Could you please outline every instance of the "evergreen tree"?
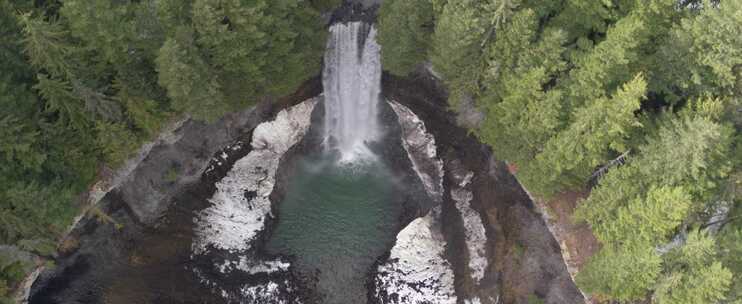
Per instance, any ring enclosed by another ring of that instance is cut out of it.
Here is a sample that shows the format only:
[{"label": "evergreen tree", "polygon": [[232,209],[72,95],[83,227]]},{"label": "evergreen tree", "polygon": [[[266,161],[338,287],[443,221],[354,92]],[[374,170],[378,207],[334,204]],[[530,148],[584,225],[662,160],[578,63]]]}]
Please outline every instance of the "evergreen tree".
[{"label": "evergreen tree", "polygon": [[[0,0],[0,70],[0,181],[5,187],[0,188],[0,244],[14,244],[25,250],[38,250],[35,244],[52,244],[78,211],[73,203],[78,194],[88,188],[102,163],[113,166],[120,164],[133,152],[144,138],[156,134],[165,120],[173,115],[190,114],[196,118],[213,120],[231,110],[239,109],[259,96],[286,94],[319,70],[325,30],[317,12],[305,1],[159,1],[148,0],[136,1],[82,0],[34,2],[30,1]],[[8,280],[9,270],[0,265],[0,303],[16,282]]]},{"label": "evergreen tree", "polygon": [[657,278],[661,270],[661,259],[652,247],[645,244],[626,244],[621,248],[605,247],[594,256],[590,258],[589,262],[577,275],[576,282],[584,291],[624,302],[641,299],[647,295]]},{"label": "evergreen tree", "polygon": [[40,239],[51,238],[62,233],[77,211],[67,206],[73,197],[73,193],[57,181],[49,185],[42,185],[35,183],[16,182],[8,184],[0,199],[4,203],[0,205],[0,242],[10,244],[23,239]]},{"label": "evergreen tree", "polygon": [[563,32],[558,30],[548,30],[539,36],[538,29],[538,21],[533,10],[524,9],[515,13],[508,23],[502,25],[487,49],[487,69],[483,80],[487,88],[481,97],[480,106],[486,113],[485,119],[478,133],[485,142],[491,145],[500,158],[519,165],[523,165],[531,161],[543,148],[546,142],[564,126],[564,104],[562,90],[544,90],[547,84],[566,68],[562,55],[565,36]]},{"label": "evergreen tree", "polygon": [[14,176],[19,172],[23,172],[27,170],[37,172],[41,170],[41,166],[47,157],[40,151],[39,142],[39,133],[35,130],[27,126],[26,123],[11,115],[4,115],[0,114],[0,136],[3,140],[0,143],[0,164],[2,164],[0,171],[4,176]]},{"label": "evergreen tree", "polygon": [[636,14],[621,19],[606,32],[606,39],[598,44],[584,56],[576,59],[576,66],[570,75],[570,79],[566,83],[569,93],[568,98],[573,109],[577,109],[583,105],[603,96],[608,92],[612,91],[633,77],[637,72],[636,64],[640,58],[639,48],[643,43],[647,43],[648,29],[643,19]]},{"label": "evergreen tree", "polygon": [[3,37],[3,42],[0,46],[0,65],[3,69],[3,73],[0,76],[0,107],[8,106],[8,109],[14,109],[16,114],[21,113],[24,115],[34,110],[29,107],[30,102],[26,102],[26,100],[33,98],[33,94],[29,92],[27,82],[32,79],[35,73],[29,66],[23,53],[23,46],[21,42],[22,37],[21,28],[17,17],[14,13],[14,7],[6,0],[0,0],[0,37]]},{"label": "evergreen tree", "polygon": [[676,304],[713,304],[725,299],[725,295],[729,288],[732,278],[732,273],[719,262],[715,260],[716,250],[716,245],[713,239],[704,233],[694,231],[689,234],[685,245],[668,253],[665,273],[659,281],[654,297],[654,302],[661,304],[669,303]]},{"label": "evergreen tree", "polygon": [[306,7],[304,2],[288,1],[268,1],[264,0],[248,2],[236,0],[228,0],[217,3],[206,0],[196,0],[193,5],[193,24],[197,34],[196,41],[199,47],[203,48],[208,63],[219,76],[227,101],[233,106],[244,106],[250,99],[262,94],[287,94],[312,73],[316,73],[319,69],[324,32],[317,21],[316,12]]},{"label": "evergreen tree", "polygon": [[76,38],[85,42],[85,46],[99,53],[102,61],[109,64],[127,62],[130,55],[129,50],[130,41],[127,36],[134,31],[127,15],[129,10],[128,5],[106,0],[66,0],[60,11],[60,15],[63,16],[70,30],[70,34]]},{"label": "evergreen tree", "polygon": [[[607,6],[609,2],[584,0],[578,0],[574,1],[565,1],[560,8],[551,13],[556,15],[551,22],[556,26],[565,30],[568,34],[570,40],[575,40],[581,37],[585,37],[590,33],[605,33],[611,22],[616,20],[616,16],[612,16],[612,12],[611,7]],[[534,6],[542,6],[538,5],[534,4]]]},{"label": "evergreen tree", "polygon": [[[727,303],[737,304],[742,302],[742,225],[738,220],[729,223],[724,227],[720,234],[719,243],[719,257],[725,267],[728,267],[733,276],[727,297]],[[730,216],[739,216],[742,212],[739,201],[738,201],[733,212]]]},{"label": "evergreen tree", "polygon": [[32,17],[30,12],[19,16],[20,23],[23,27],[25,51],[28,56],[30,61],[35,67],[46,70],[51,74],[57,77],[68,77],[72,72],[71,63],[68,57],[75,51],[74,46],[70,43],[68,34],[57,21],[47,22],[37,17]]},{"label": "evergreen tree", "polygon": [[652,138],[648,144],[640,147],[642,158],[640,167],[645,178],[657,184],[668,185],[689,185],[688,189],[696,201],[705,201],[718,187],[719,182],[728,175],[731,168],[728,155],[732,138],[732,130],[727,126],[712,121],[705,117],[699,116],[694,117],[682,116],[668,122],[665,126],[660,127],[656,138]]},{"label": "evergreen tree", "polygon": [[[431,2],[436,18],[436,19],[441,15],[442,15],[444,8],[448,1],[449,0],[428,0]],[[382,6],[387,4],[384,2],[382,2]]]},{"label": "evergreen tree", "polygon": [[139,145],[140,141],[136,137],[126,126],[119,123],[114,123],[98,122],[96,125],[96,130],[98,134],[97,141],[98,146],[108,163],[116,167],[129,157],[131,152],[135,151]]},{"label": "evergreen tree", "polygon": [[[658,135],[640,149],[640,156],[622,167],[610,171],[577,210],[576,217],[587,221],[600,241],[610,247],[639,241],[655,247],[666,241],[670,233],[676,229],[691,210],[699,210],[708,199],[708,193],[729,170],[725,156],[728,150],[730,135],[724,126],[713,122],[701,115],[682,114],[659,128]],[[690,240],[679,258],[667,258],[663,278],[657,287],[660,293],[670,293],[670,289],[685,288],[694,285],[709,291],[676,291],[674,296],[657,295],[668,303],[691,303],[702,298],[713,299],[724,295],[728,270],[711,262],[706,263],[707,270],[682,276],[675,273],[674,267],[682,267],[683,259],[691,256],[690,250],[694,248],[709,250],[708,240],[692,235],[700,240]],[[582,281],[587,286],[619,286],[609,278],[601,279],[596,273],[608,274],[614,270],[611,265],[591,260],[585,270],[591,278],[598,281],[593,283]],[[708,287],[702,287],[700,280],[707,280],[710,276],[716,276],[722,280],[710,281]],[[700,292],[699,298],[689,298],[689,293]],[[612,298],[619,299],[618,294],[606,293]],[[645,288],[652,288],[654,282],[647,282]],[[682,302],[681,298],[688,298],[690,302]],[[707,243],[693,245],[695,241]],[[713,252],[701,256],[714,256]],[[604,293],[606,289],[595,289]]]},{"label": "evergreen tree", "polygon": [[661,187],[649,189],[645,197],[638,197],[631,200],[624,206],[616,210],[616,220],[609,222],[595,230],[597,238],[604,243],[616,244],[639,241],[655,244],[667,241],[671,235],[688,215],[693,204],[689,194],[682,187]]},{"label": "evergreen tree", "polygon": [[660,49],[656,66],[658,82],[658,90],[670,95],[674,99],[707,93],[742,96],[742,49],[742,38],[739,33],[742,29],[742,17],[739,13],[742,9],[742,4],[738,1],[722,1],[719,5],[715,5],[708,1],[703,1],[704,9],[700,10],[693,16],[683,19],[681,25],[673,29],[667,44]]},{"label": "evergreen tree", "polygon": [[[550,138],[555,135],[563,123],[561,119],[562,113],[562,95],[560,91],[554,90],[544,93],[543,86],[548,79],[543,68],[536,69],[507,77],[501,84],[501,90],[497,91],[497,95],[487,95],[483,98],[487,114],[478,134],[484,141],[492,146],[498,157],[513,163],[522,165],[532,161]],[[489,101],[503,96],[501,102]]]},{"label": "evergreen tree", "polygon": [[593,169],[610,159],[611,151],[622,153],[627,149],[625,142],[630,129],[640,125],[633,112],[639,109],[646,90],[646,83],[642,76],[638,76],[633,80],[626,84],[610,99],[602,98],[576,111],[575,120],[570,126],[547,142],[542,152],[537,156],[535,161],[527,164],[522,177],[525,184],[547,197],[556,192],[563,185],[574,187],[582,184],[591,173]]},{"label": "evergreen tree", "polygon": [[[44,164],[45,186],[50,180],[58,180],[61,185],[60,192],[65,191],[80,192],[86,189],[96,176],[101,157],[96,145],[96,134],[92,123],[79,129],[60,121],[44,122],[39,127],[47,158]],[[67,208],[74,209],[70,201],[60,200],[55,201]]]},{"label": "evergreen tree", "polygon": [[60,118],[58,123],[71,126],[71,127],[81,131],[85,130],[91,126],[91,121],[86,114],[84,101],[74,94],[72,86],[68,81],[52,78],[42,74],[38,74],[38,83],[35,87],[46,102],[45,107],[45,112],[58,114]]},{"label": "evergreen tree", "polygon": [[[543,198],[564,190],[580,190],[594,170],[626,151],[626,163],[610,168],[576,211],[576,219],[587,221],[604,247],[577,276],[581,286],[606,298],[624,301],[646,298],[654,289],[663,303],[708,303],[722,299],[727,269],[708,259],[705,270],[679,275],[677,267],[690,270],[684,261],[659,256],[653,249],[662,246],[682,223],[699,224],[699,214],[713,199],[735,199],[732,185],[742,168],[739,104],[742,93],[740,28],[739,1],[688,1],[680,3],[674,0],[562,1],[450,1],[430,0],[434,30],[430,46],[425,48],[436,72],[441,75],[449,91],[449,104],[456,109],[461,98],[472,99],[485,116],[475,133],[494,150],[496,156],[516,165],[518,179],[533,193]],[[382,16],[395,26],[381,27],[381,37],[395,37],[395,42],[385,42],[385,49],[401,46],[384,54],[386,63],[407,62],[410,67],[426,58],[409,50],[421,45],[402,23],[411,20],[394,0],[382,4]],[[735,247],[724,241],[722,248]],[[639,73],[645,77],[630,79]]]},{"label": "evergreen tree", "polygon": [[[385,69],[402,76],[429,59],[448,87],[451,105],[457,107],[463,98],[470,99],[485,118],[474,132],[502,159],[517,165],[519,181],[542,199],[563,190],[582,190],[592,171],[629,149],[627,163],[609,169],[577,209],[575,219],[586,221],[604,247],[578,275],[577,281],[586,291],[617,301],[652,298],[656,303],[741,303],[740,225],[738,220],[742,158],[742,14],[741,1],[689,0],[540,1],[536,0],[387,0],[379,11],[379,37]],[[49,243],[68,225],[74,213],[73,196],[87,188],[103,161],[113,166],[125,160],[144,138],[156,134],[166,119],[187,113],[197,119],[212,120],[252,103],[259,97],[285,95],[319,70],[326,31],[317,9],[326,11],[340,4],[338,0],[107,1],[103,0],[34,1],[0,0],[0,169],[0,239],[33,251],[32,244]],[[705,208],[717,199],[732,202],[734,208],[717,241],[703,233],[691,232],[686,244],[661,256],[657,252],[680,227],[703,225]],[[23,271],[0,261],[0,303]]]},{"label": "evergreen tree", "polygon": [[310,0],[311,3],[313,7],[317,9],[318,11],[323,12],[331,10],[338,7],[342,4],[342,0]]},{"label": "evergreen tree", "polygon": [[434,13],[432,3],[428,0],[390,0],[380,8],[378,25],[379,29],[378,41],[382,48],[382,61],[385,69],[394,74],[403,76],[409,74],[417,65],[426,60],[432,33],[434,29],[433,25]]},{"label": "evergreen tree", "polygon": [[694,203],[693,209],[698,209],[696,202],[703,201],[711,189],[715,189],[718,181],[730,171],[728,161],[724,156],[729,150],[730,134],[728,129],[703,117],[690,118],[686,117],[677,117],[660,128],[658,137],[650,139],[649,143],[640,148],[641,155],[624,166],[608,172],[588,198],[576,211],[576,216],[580,219],[588,221],[597,235],[602,235],[607,226],[617,221],[616,212],[629,201],[642,197],[653,187],[684,187]]},{"label": "evergreen tree", "polygon": [[193,1],[169,0],[156,1],[156,7],[157,15],[162,25],[167,36],[174,36],[177,30],[181,26],[187,25],[192,23],[192,7]]},{"label": "evergreen tree", "polygon": [[163,103],[151,98],[141,96],[137,94],[136,90],[132,90],[130,87],[123,83],[115,83],[114,86],[118,92],[116,97],[124,106],[128,120],[130,120],[137,130],[141,130],[147,135],[153,135],[158,132],[165,119],[171,114],[162,109]]},{"label": "evergreen tree", "polygon": [[491,0],[463,0],[461,1],[450,1],[446,3],[437,23],[432,38],[433,49],[432,47],[431,59],[435,71],[441,74],[452,91],[450,101],[455,104],[464,94],[477,94],[479,90],[479,78],[482,73],[481,63],[482,59],[482,51],[481,46],[489,30],[492,12],[485,10],[495,3]]},{"label": "evergreen tree", "polygon": [[542,81],[542,85],[566,69],[566,64],[562,57],[565,50],[563,46],[566,42],[565,34],[562,30],[554,29],[549,29],[539,32],[539,21],[533,9],[527,8],[515,12],[508,22],[497,26],[498,31],[487,47],[486,54],[486,65],[485,84],[495,95],[500,88],[498,84],[508,77],[518,77],[514,74],[526,73],[536,69],[544,69],[544,75]]},{"label": "evergreen tree", "polygon": [[185,28],[180,28],[175,38],[169,38],[164,44],[156,61],[158,66],[159,78],[160,85],[166,88],[168,95],[172,101],[172,105],[176,110],[188,113],[195,118],[209,121],[213,121],[223,115],[228,109],[224,101],[224,96],[221,91],[221,87],[214,73],[202,57],[199,51],[194,44],[192,32]]}]

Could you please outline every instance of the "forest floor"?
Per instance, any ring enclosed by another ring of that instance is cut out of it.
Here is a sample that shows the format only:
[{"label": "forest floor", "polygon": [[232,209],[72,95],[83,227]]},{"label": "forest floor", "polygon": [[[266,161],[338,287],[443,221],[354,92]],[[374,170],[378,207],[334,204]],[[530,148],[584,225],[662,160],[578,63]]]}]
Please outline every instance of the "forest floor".
[{"label": "forest floor", "polygon": [[[576,222],[573,218],[574,211],[581,201],[589,195],[589,191],[567,191],[559,194],[545,202],[538,202],[541,208],[547,213],[545,219],[550,227],[562,250],[562,254],[570,274],[574,277],[590,259],[590,258],[600,250],[601,245],[586,222]],[[587,300],[588,303],[600,303],[598,299],[590,297]]]},{"label": "forest floor", "polygon": [[601,245],[593,234],[588,224],[584,222],[580,223],[576,223],[573,219],[573,214],[579,202],[587,197],[588,192],[579,192],[572,191],[559,194],[550,200],[546,202],[550,216],[554,224],[563,234],[559,239],[560,243],[563,242],[568,250],[568,258],[564,257],[568,262],[570,267],[574,267],[578,270],[582,268],[591,256],[595,254],[601,247]]}]

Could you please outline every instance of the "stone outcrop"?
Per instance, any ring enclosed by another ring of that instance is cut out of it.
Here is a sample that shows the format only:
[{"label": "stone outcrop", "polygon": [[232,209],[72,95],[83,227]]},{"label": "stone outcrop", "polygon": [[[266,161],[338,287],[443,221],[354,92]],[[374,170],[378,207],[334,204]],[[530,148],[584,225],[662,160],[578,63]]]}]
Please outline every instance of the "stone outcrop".
[{"label": "stone outcrop", "polygon": [[427,132],[425,125],[410,109],[394,101],[387,101],[395,113],[401,130],[402,145],[405,149],[413,170],[422,183],[428,196],[433,202],[434,207],[425,215],[415,219],[400,231],[388,258],[372,271],[373,280],[369,291],[370,303],[408,303],[412,304],[433,303],[456,303],[457,299],[454,288],[454,275],[450,264],[444,257],[446,244],[440,225],[440,206],[443,195],[443,162],[438,159],[435,138]]},{"label": "stone outcrop", "polygon": [[[232,303],[314,303],[310,281],[292,270],[292,258],[266,255],[258,250],[270,234],[273,202],[281,201],[287,175],[291,175],[291,156],[318,145],[309,125],[321,121],[312,101],[281,111],[319,93],[315,86],[277,103],[263,103],[251,110],[233,114],[212,125],[184,120],[166,139],[153,144],[118,182],[112,191],[102,193],[101,208],[117,224],[101,223],[93,217],[84,217],[69,236],[79,243],[58,257],[58,268],[44,271],[32,290],[33,303],[73,303],[90,299],[103,299],[112,303],[135,299],[150,303],[178,298],[185,302]],[[390,161],[400,175],[420,180],[414,187],[426,193],[428,202],[406,201],[396,243],[369,274],[369,300],[378,303],[524,303],[536,296],[546,303],[580,303],[584,300],[565,267],[560,248],[531,199],[491,151],[457,124],[456,115],[447,111],[444,92],[429,75],[405,79],[384,76],[384,92],[389,102],[387,111],[400,123],[385,131],[398,138],[371,148]],[[175,178],[167,178],[175,170]]]},{"label": "stone outcrop", "polygon": [[[31,288],[31,303],[75,303],[89,299],[117,298],[122,295],[145,302],[158,302],[158,294],[164,294],[175,289],[180,291],[178,297],[187,302],[215,302],[221,295],[204,292],[201,282],[188,265],[202,263],[192,259],[191,251],[194,235],[193,212],[205,209],[208,200],[216,190],[215,183],[223,178],[236,162],[248,154],[253,148],[249,143],[255,127],[263,121],[272,120],[279,111],[320,94],[322,81],[317,77],[308,81],[293,94],[282,98],[266,98],[250,109],[230,114],[213,124],[187,120],[179,121],[170,131],[146,146],[122,169],[96,185],[87,196],[91,198],[90,203],[107,215],[105,222],[87,212],[72,227],[68,237],[63,240],[55,268],[43,270]],[[241,267],[230,267],[232,261],[223,260],[222,269],[228,272]],[[286,261],[265,259],[266,265],[281,265]],[[289,278],[285,272],[276,271],[278,277]],[[269,274],[255,280],[268,280]],[[265,270],[265,266],[255,265],[259,269]],[[168,279],[156,279],[164,276]]]},{"label": "stone outcrop", "polygon": [[[409,109],[423,122],[427,130],[435,139],[438,157],[443,161],[443,200],[441,204],[440,223],[446,247],[444,256],[453,269],[455,293],[459,303],[526,303],[529,299],[538,298],[547,303],[581,303],[585,301],[574,283],[564,263],[559,245],[527,194],[486,145],[481,144],[476,138],[458,125],[456,115],[447,110],[446,95],[434,77],[425,72],[409,78],[401,78],[385,75],[383,82],[383,91],[386,98],[395,101]],[[381,303],[405,303],[387,296]]]},{"label": "stone outcrop", "polygon": [[[204,285],[223,297],[226,301],[238,303],[302,303],[299,285],[291,272],[291,264],[284,259],[264,257],[253,245],[260,242],[274,218],[272,211],[276,202],[271,199],[276,183],[276,177],[280,164],[287,152],[304,138],[309,129],[312,113],[319,98],[314,98],[279,112],[274,120],[262,123],[253,130],[250,144],[251,150],[247,155],[236,161],[226,176],[216,183],[216,192],[209,200],[210,206],[196,214],[195,223],[195,237],[192,244],[193,260],[204,262],[195,264],[192,268],[194,273]],[[223,284],[224,278],[241,277],[243,283],[230,288],[230,284]]]},{"label": "stone outcrop", "polygon": [[227,175],[216,184],[217,191],[209,200],[211,206],[199,212],[196,218],[196,238],[193,244],[194,254],[204,254],[211,248],[226,250],[232,252],[247,251],[251,243],[265,227],[266,222],[273,217],[271,213],[272,206],[269,196],[273,191],[276,180],[275,175],[282,156],[292,147],[301,140],[308,130],[311,114],[318,100],[312,99],[280,112],[275,120],[262,123],[255,128],[251,143],[252,151],[235,163]]},{"label": "stone outcrop", "polygon": [[372,302],[381,303],[398,303],[421,304],[428,303],[455,304],[457,300],[454,288],[454,276],[451,266],[444,257],[446,243],[442,236],[439,224],[435,224],[440,213],[439,208],[434,208],[428,215],[415,219],[398,234],[396,242],[387,261],[380,265],[373,280]]}]

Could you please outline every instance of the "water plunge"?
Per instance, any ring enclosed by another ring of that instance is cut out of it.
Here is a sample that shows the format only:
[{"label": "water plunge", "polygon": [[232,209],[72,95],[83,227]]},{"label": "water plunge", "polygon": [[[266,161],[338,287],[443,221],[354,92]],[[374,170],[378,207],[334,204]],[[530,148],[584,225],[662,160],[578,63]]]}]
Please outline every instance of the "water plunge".
[{"label": "water plunge", "polygon": [[294,264],[300,272],[317,278],[317,290],[325,304],[361,304],[366,302],[366,277],[376,259],[393,245],[401,206],[394,202],[395,192],[392,176],[388,170],[380,164],[364,165],[360,168],[337,165],[333,159],[300,159],[297,172],[290,180],[285,199],[279,204],[279,222],[266,249],[272,253],[289,254],[295,257]]},{"label": "water plunge", "polygon": [[341,162],[349,163],[359,159],[369,158],[373,155],[367,147],[367,143],[376,140],[379,135],[378,106],[380,99],[381,74],[380,47],[375,40],[376,30],[373,26],[360,22],[334,24],[330,29],[330,35],[325,56],[325,67],[323,72],[324,100],[325,111],[324,142],[326,150],[336,150],[340,154]]},{"label": "water plunge", "polygon": [[323,154],[297,160],[297,170],[289,180],[285,198],[278,206],[279,222],[267,246],[268,252],[276,254],[289,254],[295,257],[295,265],[300,272],[318,279],[316,288],[324,303],[332,304],[365,303],[367,276],[377,258],[392,247],[398,228],[397,222],[402,209],[399,200],[400,188],[389,170],[368,147],[369,143],[380,140],[379,111],[381,76],[380,48],[375,39],[376,31],[372,25],[359,22],[331,25],[325,58],[325,67],[323,75],[325,117],[323,129]]}]

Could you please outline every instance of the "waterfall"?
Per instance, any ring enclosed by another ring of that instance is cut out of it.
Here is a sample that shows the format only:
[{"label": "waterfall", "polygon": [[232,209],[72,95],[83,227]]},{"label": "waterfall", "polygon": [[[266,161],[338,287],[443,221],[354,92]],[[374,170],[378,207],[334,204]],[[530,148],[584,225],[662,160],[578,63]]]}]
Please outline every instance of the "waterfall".
[{"label": "waterfall", "polygon": [[342,162],[348,163],[360,159],[372,159],[373,155],[366,145],[379,137],[378,108],[380,100],[381,71],[380,52],[380,47],[376,42],[376,29],[371,25],[361,22],[350,22],[331,25],[325,56],[325,64],[323,75],[325,118],[324,133],[324,145],[326,150],[339,152]]}]

